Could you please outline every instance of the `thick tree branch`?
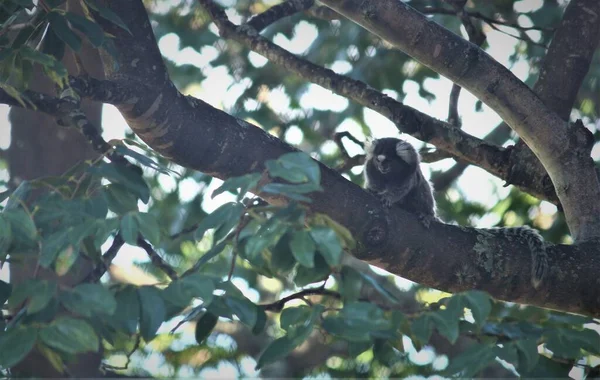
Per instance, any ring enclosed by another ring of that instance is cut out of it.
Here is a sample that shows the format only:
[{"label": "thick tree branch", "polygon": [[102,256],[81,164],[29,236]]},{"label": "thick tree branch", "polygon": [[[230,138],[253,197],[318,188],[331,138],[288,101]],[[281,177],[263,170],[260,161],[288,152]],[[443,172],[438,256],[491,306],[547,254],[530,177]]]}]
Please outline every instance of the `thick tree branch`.
[{"label": "thick tree branch", "polygon": [[[355,255],[393,273],[429,286],[452,292],[476,288],[487,291],[496,298],[600,316],[600,288],[596,283],[596,274],[600,272],[599,246],[585,242],[577,246],[549,245],[548,251],[551,270],[541,290],[535,291],[530,285],[530,251],[527,243],[518,239],[502,238],[485,231],[435,223],[426,231],[414,216],[400,209],[386,211],[376,198],[321,164],[323,192],[312,194],[313,202],[307,206],[310,211],[325,213],[349,228],[361,248]],[[136,86],[143,78],[149,87],[137,89],[138,102],[117,106],[133,130],[153,148],[179,164],[223,179],[242,174],[262,171],[266,160],[276,158],[295,149],[260,129],[214,108],[200,100],[181,95],[168,79],[142,1],[110,2],[109,7],[122,17],[131,30],[132,36],[111,24],[104,26],[114,36],[120,72],[111,72],[113,65],[108,56],[105,66],[110,80],[126,86]],[[284,198],[265,195],[265,199],[274,204],[284,204]]]},{"label": "thick tree branch", "polygon": [[[595,51],[600,39],[600,23],[598,19],[600,12],[600,2],[593,0],[574,0],[569,3],[540,68],[540,75],[533,88],[534,91],[545,104],[560,116],[563,120],[568,121],[574,103],[581,85],[589,69]],[[549,179],[542,169],[542,165],[532,152],[523,142],[519,141],[513,150],[510,160],[512,164],[511,179],[517,182],[527,179],[543,183],[550,183]]]},{"label": "thick tree branch", "polygon": [[600,186],[590,154],[593,141],[591,134],[582,125],[568,125],[556,114],[547,108],[533,92],[507,69],[477,47],[428,19],[405,3],[392,0],[364,1],[353,0],[322,0],[324,4],[370,31],[404,52],[468,90],[496,111],[526,143],[540,160],[550,176],[565,213],[566,219],[572,234],[577,242],[600,237]]}]

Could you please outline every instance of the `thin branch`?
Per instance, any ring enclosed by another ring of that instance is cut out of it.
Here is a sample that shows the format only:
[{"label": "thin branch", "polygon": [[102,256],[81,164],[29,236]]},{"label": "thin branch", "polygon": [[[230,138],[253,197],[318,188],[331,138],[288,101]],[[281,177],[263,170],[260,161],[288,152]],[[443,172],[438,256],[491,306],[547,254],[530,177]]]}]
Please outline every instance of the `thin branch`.
[{"label": "thin branch", "polygon": [[170,279],[174,281],[178,278],[177,272],[154,250],[150,243],[148,243],[141,235],[137,240],[137,245],[145,250],[151,260],[151,262],[167,275]]},{"label": "thin branch", "polygon": [[501,33],[519,40],[533,44],[533,45],[541,47],[547,50],[548,46],[544,45],[544,44],[533,41],[527,34],[517,35],[512,34],[504,30],[500,29],[497,25],[493,24],[489,24],[491,28]]},{"label": "thin branch", "polygon": [[[480,47],[485,42],[486,38],[485,34],[479,29],[475,25],[464,9],[467,0],[462,0],[458,1],[454,0],[444,0],[451,4],[466,30],[469,41]],[[461,121],[458,112],[458,103],[461,91],[462,88],[457,84],[453,82],[449,103],[448,119],[446,120],[451,124],[459,128],[461,127]]]},{"label": "thin branch", "polygon": [[271,7],[263,13],[256,15],[245,24],[253,28],[257,31],[261,31],[267,27],[283,18],[288,17],[299,12],[307,10],[314,4],[314,0],[289,0]]},{"label": "thin branch", "polygon": [[105,274],[109,267],[110,267],[111,263],[116,256],[118,252],[125,242],[120,232],[114,237],[114,239],[109,248],[102,257],[102,262],[96,266],[92,272],[88,275],[84,282],[87,283],[95,283],[99,281],[101,277]]},{"label": "thin branch", "polygon": [[266,311],[277,312],[281,312],[287,302],[297,299],[302,299],[306,296],[313,295],[319,295],[328,297],[332,297],[336,299],[341,299],[341,294],[337,292],[326,289],[322,287],[311,289],[306,289],[283,298],[273,303],[258,305]]},{"label": "thin branch", "polygon": [[127,370],[129,365],[131,361],[131,356],[138,350],[141,343],[141,334],[137,334],[135,342],[133,347],[126,355],[126,363],[122,366],[114,366],[102,363],[102,369],[115,370]]},{"label": "thin branch", "polygon": [[345,137],[351,141],[364,148],[364,143],[354,137],[351,133],[346,131],[342,132],[334,133],[333,139],[340,151],[343,157],[343,163],[335,169],[339,172],[344,172],[356,166],[362,165],[365,159],[365,155],[356,155],[351,157],[343,144],[342,139]]},{"label": "thin branch", "polygon": [[486,16],[479,12],[465,11],[469,16],[475,18],[480,19],[490,25],[495,24],[509,27],[517,29],[524,31],[535,30],[547,32],[553,32],[557,29],[554,27],[548,27],[532,26],[528,27],[522,26],[517,23],[511,22],[504,20],[499,20]]}]

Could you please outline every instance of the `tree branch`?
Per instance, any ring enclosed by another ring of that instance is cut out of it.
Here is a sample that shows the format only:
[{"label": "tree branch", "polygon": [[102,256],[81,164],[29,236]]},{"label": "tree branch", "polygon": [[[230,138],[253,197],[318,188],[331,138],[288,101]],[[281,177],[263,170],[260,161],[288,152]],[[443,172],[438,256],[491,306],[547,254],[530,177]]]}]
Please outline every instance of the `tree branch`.
[{"label": "tree branch", "polygon": [[283,18],[288,17],[296,13],[307,10],[314,4],[314,0],[289,0],[276,5],[250,19],[246,24],[258,31],[262,30],[273,23]]},{"label": "tree branch", "polygon": [[571,233],[576,241],[592,240],[600,236],[600,188],[593,161],[590,156],[593,140],[588,130],[577,124],[570,126],[545,106],[541,100],[522,82],[507,69],[477,47],[437,24],[432,22],[405,3],[392,0],[364,1],[354,0],[323,0],[321,2],[380,37],[417,60],[471,92],[498,113],[525,142],[540,160],[551,178],[564,211]]},{"label": "tree branch", "polygon": [[[599,247],[593,243],[584,243],[574,246],[548,244],[547,249],[551,271],[538,292],[530,286],[531,261],[528,243],[519,239],[502,238],[488,231],[436,223],[426,230],[414,216],[400,209],[388,210],[373,196],[322,164],[322,186],[326,191],[312,194],[313,202],[307,205],[309,211],[325,213],[348,228],[359,243],[356,256],[393,273],[428,286],[451,292],[475,289],[485,290],[496,298],[600,316],[600,290],[595,281],[600,270]],[[104,24],[105,30],[115,36],[116,57],[120,63],[120,72],[112,72],[113,62],[104,62],[110,79],[124,86],[133,86],[138,100],[133,104],[117,104],[118,108],[134,131],[150,146],[176,163],[222,179],[262,170],[266,161],[296,150],[257,127],[217,109],[198,99],[181,95],[168,79],[143,3],[134,0],[125,2],[110,2],[107,6],[122,17],[131,30],[132,35],[109,23]],[[285,204],[286,198],[261,193],[263,198],[273,204]],[[146,80],[148,88],[135,87],[141,80]],[[136,61],[135,67],[126,63]]]}]

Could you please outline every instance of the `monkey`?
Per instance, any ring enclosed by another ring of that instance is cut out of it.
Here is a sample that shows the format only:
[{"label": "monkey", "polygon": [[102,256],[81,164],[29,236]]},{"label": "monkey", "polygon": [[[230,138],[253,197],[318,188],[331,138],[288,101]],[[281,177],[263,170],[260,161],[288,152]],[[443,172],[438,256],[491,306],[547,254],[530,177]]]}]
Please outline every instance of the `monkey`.
[{"label": "monkey", "polygon": [[[377,196],[388,209],[397,206],[415,215],[424,227],[429,228],[432,221],[441,222],[436,213],[436,205],[431,184],[424,176],[420,168],[421,159],[419,154],[411,144],[398,138],[383,138],[371,140],[365,144],[366,158],[363,171],[366,189]],[[547,271],[548,260],[544,241],[537,231],[527,226],[520,227],[482,229],[487,232],[500,237],[524,239],[530,248],[532,260],[531,282],[534,288],[538,289]]]},{"label": "monkey", "polygon": [[431,184],[425,178],[420,168],[420,155],[410,143],[396,138],[375,139],[365,145],[366,159],[364,169],[365,184],[367,189],[381,199],[386,207],[398,206],[417,216],[423,225],[428,229],[432,221],[439,221],[436,214],[436,207]]}]

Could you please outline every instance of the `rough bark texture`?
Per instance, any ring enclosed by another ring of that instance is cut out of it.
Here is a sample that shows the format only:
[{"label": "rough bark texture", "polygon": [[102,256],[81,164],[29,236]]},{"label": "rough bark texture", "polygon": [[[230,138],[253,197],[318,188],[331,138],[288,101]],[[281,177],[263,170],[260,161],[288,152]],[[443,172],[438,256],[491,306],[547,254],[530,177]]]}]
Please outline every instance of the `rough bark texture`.
[{"label": "rough bark texture", "polygon": [[[547,53],[541,65],[539,77],[532,89],[546,105],[565,121],[569,121],[570,114],[582,83],[589,69],[593,56],[600,41],[600,2],[596,0],[571,0],[566,8],[560,24],[555,33]],[[511,153],[511,179],[516,182],[533,178],[538,182],[545,183],[551,186],[551,182],[541,163],[521,139]]]}]

